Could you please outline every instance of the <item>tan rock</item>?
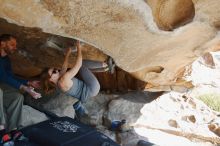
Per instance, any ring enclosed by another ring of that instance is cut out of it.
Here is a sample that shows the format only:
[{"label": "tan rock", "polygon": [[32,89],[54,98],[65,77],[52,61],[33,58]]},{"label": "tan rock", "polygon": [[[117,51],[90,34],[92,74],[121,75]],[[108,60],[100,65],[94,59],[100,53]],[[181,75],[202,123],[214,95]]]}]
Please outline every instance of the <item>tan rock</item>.
[{"label": "tan rock", "polygon": [[215,64],[212,56],[208,51],[207,53],[205,53],[202,57],[204,61],[204,65],[206,65],[206,66],[211,68],[215,68]]},{"label": "tan rock", "polygon": [[[214,22],[218,22],[219,12],[214,10],[219,2],[215,0],[212,2],[204,0],[196,2],[196,18],[190,23],[172,32],[164,33],[153,26],[150,15],[152,11],[147,9],[147,4],[142,1],[135,1],[132,3],[123,0],[115,1],[88,0],[86,1],[79,0],[75,1],[70,0],[62,1],[54,1],[44,0],[40,1],[32,0],[23,0],[19,1],[15,0],[8,1],[0,0],[0,17],[10,22],[24,27],[26,33],[28,32],[27,27],[36,28],[41,28],[43,32],[52,33],[46,35],[38,36],[34,34],[40,30],[35,28],[35,33],[29,33],[28,37],[35,36],[35,43],[39,37],[43,38],[41,43],[45,42],[48,35],[54,34],[66,37],[79,39],[100,50],[105,54],[112,57],[115,61],[118,67],[125,71],[130,73],[135,77],[151,85],[152,90],[167,90],[179,90],[183,91],[188,89],[191,85],[182,78],[184,67],[190,64],[199,56],[203,55],[206,51],[213,43],[207,43],[215,37],[217,32],[216,27],[203,15],[205,10],[211,11],[208,14],[209,18],[212,18],[212,14],[217,16]],[[48,48],[43,50],[36,45],[37,49],[25,48],[26,52],[31,52],[31,55],[41,56],[41,49],[45,55],[43,58],[31,58],[32,64],[43,66],[60,66],[60,64],[54,63],[50,60],[63,60],[61,51]],[[170,6],[181,1],[167,1]],[[181,2],[187,8],[192,3],[185,1],[189,3]],[[212,11],[208,6],[202,7],[207,3],[211,4]],[[25,46],[34,42],[24,41]],[[8,29],[2,29],[1,32],[7,32]],[[17,31],[19,35],[23,31]],[[58,58],[51,54],[57,54]],[[165,11],[170,14],[171,11]],[[173,8],[180,8],[178,6]],[[169,15],[175,15],[175,13]],[[28,39],[20,38],[25,40]]]},{"label": "tan rock", "polygon": [[196,119],[194,115],[189,115],[185,116],[182,116],[181,119],[185,121],[195,123],[196,121]]},{"label": "tan rock", "polygon": [[195,14],[195,9],[192,0],[146,0],[147,2],[151,7],[153,13],[154,19],[154,20],[159,28],[163,30],[172,30],[178,27],[190,22],[193,18]]},{"label": "tan rock", "polygon": [[196,109],[196,105],[195,101],[194,101],[191,99],[189,99],[188,103],[191,105],[193,109]]},{"label": "tan rock", "polygon": [[180,127],[179,126],[176,120],[172,120],[171,118],[168,122],[169,126],[176,128]]},{"label": "tan rock", "polygon": [[207,22],[211,25],[219,29],[220,27],[220,17],[219,13],[220,13],[219,7],[220,1],[218,0],[194,0],[195,2],[195,7],[196,11],[195,20],[202,20],[203,22]]},{"label": "tan rock", "polygon": [[189,121],[191,121],[193,123],[197,122],[196,121],[196,119],[194,115],[189,115],[191,116],[188,116]]},{"label": "tan rock", "polygon": [[212,124],[208,125],[209,130],[216,134],[216,135],[220,136],[220,127],[215,124]]}]

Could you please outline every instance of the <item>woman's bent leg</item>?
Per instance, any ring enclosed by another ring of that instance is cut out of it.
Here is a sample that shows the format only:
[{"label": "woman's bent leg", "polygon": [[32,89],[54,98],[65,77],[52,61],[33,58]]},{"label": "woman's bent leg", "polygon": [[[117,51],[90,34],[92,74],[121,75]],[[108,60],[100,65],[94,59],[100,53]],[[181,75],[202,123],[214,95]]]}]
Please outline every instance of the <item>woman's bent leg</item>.
[{"label": "woman's bent leg", "polygon": [[[88,97],[92,97],[97,95],[100,89],[100,85],[97,79],[93,73],[86,67],[84,65],[80,68],[79,73],[82,78],[82,79],[87,86],[89,91],[88,92]],[[81,101],[81,102],[85,102],[82,98]]]},{"label": "woman's bent leg", "polygon": [[73,107],[75,110],[75,112],[78,118],[81,118],[81,116],[85,115],[86,112],[84,106],[83,107],[82,103],[86,102],[89,97],[92,97],[97,95],[100,89],[100,85],[97,79],[91,71],[83,64],[79,71],[79,73],[81,77],[87,88],[87,90],[84,96],[81,97],[78,102],[76,102],[73,106]]}]

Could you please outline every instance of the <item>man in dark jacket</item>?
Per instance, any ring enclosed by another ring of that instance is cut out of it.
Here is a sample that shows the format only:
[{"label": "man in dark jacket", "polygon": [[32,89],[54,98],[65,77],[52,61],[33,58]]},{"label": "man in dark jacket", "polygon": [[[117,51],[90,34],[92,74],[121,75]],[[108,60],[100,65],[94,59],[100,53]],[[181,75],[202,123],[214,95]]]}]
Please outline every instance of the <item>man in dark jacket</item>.
[{"label": "man in dark jacket", "polygon": [[33,90],[35,89],[33,88],[39,88],[40,86],[39,81],[29,81],[21,79],[17,77],[13,74],[11,66],[11,62],[8,56],[9,55],[14,53],[17,49],[17,44],[16,37],[13,36],[8,34],[2,34],[0,37],[0,143],[3,143],[9,141],[15,140],[22,136],[22,133],[19,131],[17,129],[20,123],[22,111],[23,103],[23,95],[18,90],[22,90],[28,93],[34,98],[36,99],[41,97],[41,95]]}]

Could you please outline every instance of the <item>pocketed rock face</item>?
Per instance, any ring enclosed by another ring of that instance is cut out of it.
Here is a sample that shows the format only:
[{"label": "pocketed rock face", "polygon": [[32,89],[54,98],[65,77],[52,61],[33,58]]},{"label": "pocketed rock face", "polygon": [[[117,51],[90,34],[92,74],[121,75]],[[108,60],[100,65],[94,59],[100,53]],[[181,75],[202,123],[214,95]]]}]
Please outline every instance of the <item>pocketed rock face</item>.
[{"label": "pocketed rock face", "polygon": [[193,4],[192,0],[146,0],[147,2],[151,7],[154,18],[154,20],[159,28],[163,30],[172,30],[191,21],[194,18],[195,12],[194,4]]},{"label": "pocketed rock face", "polygon": [[[203,55],[205,51],[211,46],[215,45],[217,41],[210,41],[214,39],[219,41],[219,37],[217,34],[218,23],[220,19],[218,11],[216,8],[220,3],[220,1],[215,0],[211,2],[207,0],[195,1],[195,19],[190,23],[170,32],[165,32],[158,29],[153,21],[150,8],[145,1],[130,1],[120,0],[116,1],[98,0],[86,0],[88,1],[78,0],[52,1],[48,0],[9,0],[11,1],[0,0],[0,17],[10,22],[26,27],[35,27],[40,28],[45,32],[67,37],[79,39],[97,48],[107,55],[111,56],[119,67],[123,70],[131,74],[136,78],[148,83],[146,87],[150,90],[185,90],[191,87],[190,82],[184,81],[182,77],[185,71],[184,67],[192,62],[199,56]],[[43,60],[37,58],[38,64],[32,66],[44,65],[48,57],[43,55]],[[40,51],[35,50],[36,54]],[[49,49],[44,50],[50,52]],[[62,53],[58,53],[59,57]],[[37,68],[35,72],[39,72]],[[210,19],[208,18],[214,18],[214,20]],[[207,10],[209,13],[205,13]]]},{"label": "pocketed rock face", "polygon": [[196,13],[195,18],[195,20],[204,21],[202,22],[207,22],[211,25],[217,28],[218,30],[220,27],[220,17],[219,13],[220,13],[219,7],[219,3],[220,3],[218,0],[211,0],[213,1],[207,0],[193,0],[195,4]]}]

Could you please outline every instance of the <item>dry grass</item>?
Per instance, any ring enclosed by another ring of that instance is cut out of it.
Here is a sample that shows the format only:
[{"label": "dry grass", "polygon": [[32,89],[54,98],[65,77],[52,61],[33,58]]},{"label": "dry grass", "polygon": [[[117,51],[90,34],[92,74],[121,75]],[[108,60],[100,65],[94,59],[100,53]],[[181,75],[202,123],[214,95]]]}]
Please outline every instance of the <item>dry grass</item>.
[{"label": "dry grass", "polygon": [[201,100],[208,106],[212,109],[216,111],[220,112],[220,94],[217,94],[213,93],[211,94],[204,94],[197,97],[197,98]]}]

